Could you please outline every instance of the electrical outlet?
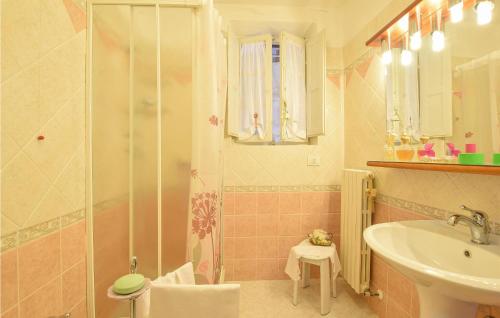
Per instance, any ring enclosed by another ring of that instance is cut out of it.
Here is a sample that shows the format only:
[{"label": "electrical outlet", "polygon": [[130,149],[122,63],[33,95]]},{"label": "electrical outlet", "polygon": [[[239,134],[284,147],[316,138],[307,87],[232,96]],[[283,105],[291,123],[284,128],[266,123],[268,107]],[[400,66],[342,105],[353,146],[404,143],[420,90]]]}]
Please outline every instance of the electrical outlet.
[{"label": "electrical outlet", "polygon": [[320,166],[320,155],[318,154],[309,154],[307,158],[307,165],[310,166]]}]

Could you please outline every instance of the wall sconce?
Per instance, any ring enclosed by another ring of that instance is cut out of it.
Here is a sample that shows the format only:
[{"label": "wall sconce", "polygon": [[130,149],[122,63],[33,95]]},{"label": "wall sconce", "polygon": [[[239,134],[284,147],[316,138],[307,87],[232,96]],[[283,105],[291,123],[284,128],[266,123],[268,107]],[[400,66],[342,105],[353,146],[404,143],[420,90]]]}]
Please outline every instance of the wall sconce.
[{"label": "wall sconce", "polygon": [[439,52],[443,50],[445,46],[445,36],[443,31],[442,30],[443,26],[441,23],[441,10],[438,10],[435,16],[433,17],[432,22],[432,50],[435,52]]},{"label": "wall sconce", "polygon": [[407,35],[406,33],[404,42],[405,40],[404,46],[401,52],[400,61],[401,65],[405,66],[409,66],[412,62],[412,52],[408,50],[408,33]]},{"label": "wall sconce", "polygon": [[457,23],[463,20],[463,0],[449,0],[448,3],[449,10],[450,14],[450,21],[453,23]]},{"label": "wall sconce", "polygon": [[382,40],[382,62],[384,65],[388,65],[392,63],[392,53],[390,45],[390,32],[388,36],[388,41],[386,40]]},{"label": "wall sconce", "polygon": [[493,10],[495,5],[493,0],[478,0],[475,6],[477,23],[479,25],[485,25],[491,22],[492,20],[492,16]]},{"label": "wall sconce", "polygon": [[422,37],[420,23],[420,7],[417,6],[416,11],[415,18],[410,21],[409,31],[410,37],[410,46],[411,50],[416,51],[420,49],[422,44]]}]

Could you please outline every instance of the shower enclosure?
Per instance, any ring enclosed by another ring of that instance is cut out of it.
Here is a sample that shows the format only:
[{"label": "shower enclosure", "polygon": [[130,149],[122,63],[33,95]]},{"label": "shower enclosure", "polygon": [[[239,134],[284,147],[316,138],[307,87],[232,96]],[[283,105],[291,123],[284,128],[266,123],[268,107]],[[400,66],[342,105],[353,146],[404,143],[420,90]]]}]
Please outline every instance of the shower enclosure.
[{"label": "shower enclosure", "polygon": [[128,273],[132,257],[137,257],[138,272],[153,279],[181,265],[191,257],[191,203],[194,170],[193,153],[198,148],[192,137],[197,120],[195,116],[193,78],[196,74],[196,13],[200,5],[189,1],[137,0],[133,1],[93,0],[87,2],[88,35],[87,80],[87,150],[88,154],[87,171],[89,256],[88,291],[89,312],[92,317],[128,317],[128,305],[106,298],[107,290],[118,277]]}]

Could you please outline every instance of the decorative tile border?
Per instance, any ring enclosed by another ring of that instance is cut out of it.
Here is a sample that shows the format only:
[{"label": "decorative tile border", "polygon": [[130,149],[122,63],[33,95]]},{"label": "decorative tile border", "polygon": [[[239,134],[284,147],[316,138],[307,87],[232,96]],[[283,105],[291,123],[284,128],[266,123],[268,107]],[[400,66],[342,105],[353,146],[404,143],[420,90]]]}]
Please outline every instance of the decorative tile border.
[{"label": "decorative tile border", "polygon": [[256,186],[250,185],[248,186],[224,186],[224,192],[334,192],[341,191],[341,185],[300,185],[278,186]]},{"label": "decorative tile border", "polygon": [[60,217],[53,219],[33,226],[23,229],[19,230],[18,240],[18,244],[20,245],[27,242],[45,235],[55,232],[60,229],[61,226]]},{"label": "decorative tile border", "polygon": [[15,232],[4,235],[0,237],[1,248],[0,253],[17,247],[28,242],[43,236],[53,233],[79,221],[85,219],[85,209],[81,209],[50,220],[25,228],[19,230]]},{"label": "decorative tile border", "polygon": [[[435,219],[445,220],[451,215],[457,212],[450,211],[429,206],[410,201],[389,196],[381,194],[377,194],[376,201],[378,203],[382,203],[390,206],[407,210],[414,212],[418,214],[425,215]],[[500,222],[492,222],[492,232],[500,236]]]},{"label": "decorative tile border", "polygon": [[1,249],[0,251],[3,252],[10,249],[15,248],[17,245],[18,236],[18,232],[15,232],[8,234],[0,238],[1,242]]}]

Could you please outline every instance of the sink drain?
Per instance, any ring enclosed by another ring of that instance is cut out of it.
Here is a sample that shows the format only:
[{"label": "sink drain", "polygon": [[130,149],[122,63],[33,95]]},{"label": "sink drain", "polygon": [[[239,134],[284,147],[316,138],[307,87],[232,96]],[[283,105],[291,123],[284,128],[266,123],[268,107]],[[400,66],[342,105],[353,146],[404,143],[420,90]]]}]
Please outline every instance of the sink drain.
[{"label": "sink drain", "polygon": [[470,258],[471,256],[471,252],[469,250],[465,250],[464,253],[465,257]]}]

